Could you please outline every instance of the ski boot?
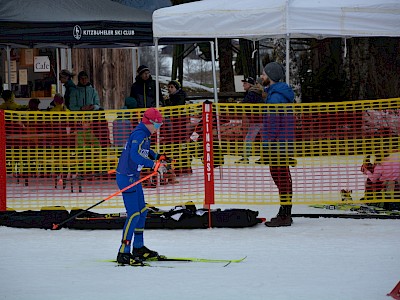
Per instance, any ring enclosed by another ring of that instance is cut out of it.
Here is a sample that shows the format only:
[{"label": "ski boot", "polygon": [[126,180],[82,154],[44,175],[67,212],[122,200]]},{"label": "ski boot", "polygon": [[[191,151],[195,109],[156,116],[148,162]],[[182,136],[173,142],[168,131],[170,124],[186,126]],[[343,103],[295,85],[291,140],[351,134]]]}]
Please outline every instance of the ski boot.
[{"label": "ski boot", "polygon": [[121,253],[119,252],[117,256],[117,263],[121,265],[140,266],[145,266],[145,265],[142,260],[138,259],[137,258],[132,256],[132,254],[128,253]]},{"label": "ski boot", "polygon": [[132,253],[132,255],[135,259],[143,261],[148,260],[157,260],[160,258],[159,254],[155,251],[151,250],[144,246],[140,247],[142,248],[133,248]]}]

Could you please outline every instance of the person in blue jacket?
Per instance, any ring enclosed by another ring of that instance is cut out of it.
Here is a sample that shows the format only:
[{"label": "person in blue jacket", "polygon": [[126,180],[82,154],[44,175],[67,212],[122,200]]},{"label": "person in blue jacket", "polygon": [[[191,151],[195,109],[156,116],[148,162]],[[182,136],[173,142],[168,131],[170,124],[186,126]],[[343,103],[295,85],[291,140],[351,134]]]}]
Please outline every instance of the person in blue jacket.
[{"label": "person in blue jacket", "polygon": [[81,71],[78,75],[78,84],[75,89],[71,90],[70,99],[69,109],[72,111],[87,111],[102,110],[102,107],[100,105],[100,99],[98,94],[96,90],[92,85],[89,80],[89,76],[85,71]]},{"label": "person in blue jacket", "polygon": [[[151,143],[151,135],[161,128],[163,121],[161,113],[156,108],[149,108],[144,113],[141,121],[131,133],[120,156],[116,172],[116,180],[119,188],[123,189],[139,180],[141,171],[144,168],[156,169],[161,175],[167,171],[165,164],[158,166],[156,161],[160,156],[153,151],[150,147]],[[142,185],[140,183],[122,193],[123,199],[127,214],[126,221],[123,230],[121,243],[117,257],[117,262],[121,264],[138,265],[143,265],[142,261],[151,258],[158,257],[158,253],[147,248],[144,244],[143,234],[147,212]]]},{"label": "person in blue jacket", "polygon": [[267,93],[266,104],[275,104],[272,106],[268,106],[263,118],[263,129],[262,133],[264,158],[269,165],[271,175],[279,191],[280,201],[281,205],[277,216],[264,224],[269,227],[291,226],[292,222],[291,214],[292,206],[292,180],[289,165],[295,165],[296,161],[288,156],[291,155],[294,139],[294,116],[290,106],[281,104],[287,104],[294,103],[294,93],[291,87],[284,82],[279,82],[285,78],[285,74],[283,66],[275,62],[271,62],[265,66],[261,77],[264,81],[264,85],[268,86]]}]

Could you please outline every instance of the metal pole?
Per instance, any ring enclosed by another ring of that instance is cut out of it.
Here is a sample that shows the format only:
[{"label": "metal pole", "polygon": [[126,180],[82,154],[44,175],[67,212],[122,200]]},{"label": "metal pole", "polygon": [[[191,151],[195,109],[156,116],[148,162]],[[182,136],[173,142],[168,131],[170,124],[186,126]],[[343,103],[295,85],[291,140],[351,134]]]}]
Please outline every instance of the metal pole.
[{"label": "metal pole", "polygon": [[286,82],[289,86],[290,77],[290,73],[289,75],[290,69],[290,37],[288,33],[286,36]]},{"label": "metal pole", "polygon": [[0,180],[1,186],[3,186],[4,187],[0,189],[0,211],[6,211],[7,209],[7,174],[6,151],[6,143],[5,120],[5,112],[4,110],[0,110],[0,142],[2,146],[0,148]]},{"label": "metal pole", "polygon": [[60,68],[60,49],[58,48],[56,48],[56,75],[55,73],[56,78],[56,82],[57,88],[56,86],[57,93],[60,93],[61,91],[60,82],[58,76],[59,78]]},{"label": "metal pole", "polygon": [[155,50],[155,65],[156,83],[156,106],[158,109],[160,102],[159,97],[160,99],[159,88],[159,66],[158,62],[159,58],[158,51],[158,38],[154,38]]},{"label": "metal pole", "polygon": [[134,82],[136,77],[136,72],[138,68],[139,64],[138,59],[139,61],[138,54],[138,50],[135,46],[133,49],[132,47],[132,70],[133,74],[132,78],[132,82]]},{"label": "metal pole", "polygon": [[11,56],[10,54],[11,48],[8,44],[6,48],[7,57],[8,69],[7,79],[8,85],[8,90],[12,90],[11,85]]},{"label": "metal pole", "polygon": [[218,96],[217,87],[216,70],[215,53],[214,41],[210,41],[211,52],[212,64],[213,81],[214,91],[214,103],[218,103]]}]

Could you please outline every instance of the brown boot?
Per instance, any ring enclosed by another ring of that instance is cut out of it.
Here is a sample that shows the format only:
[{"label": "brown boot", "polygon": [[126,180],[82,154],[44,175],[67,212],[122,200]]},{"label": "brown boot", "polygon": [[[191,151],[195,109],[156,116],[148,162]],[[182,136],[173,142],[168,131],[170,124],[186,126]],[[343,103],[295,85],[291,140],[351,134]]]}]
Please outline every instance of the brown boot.
[{"label": "brown boot", "polygon": [[291,226],[292,222],[292,220],[290,216],[278,215],[275,217],[270,219],[272,220],[265,222],[265,226],[270,227],[278,227],[287,226]]},{"label": "brown boot", "polygon": [[273,218],[271,218],[271,220],[267,222],[265,222],[265,226],[270,227],[292,226],[293,221],[291,217],[291,213],[292,205],[281,205],[277,216]]}]

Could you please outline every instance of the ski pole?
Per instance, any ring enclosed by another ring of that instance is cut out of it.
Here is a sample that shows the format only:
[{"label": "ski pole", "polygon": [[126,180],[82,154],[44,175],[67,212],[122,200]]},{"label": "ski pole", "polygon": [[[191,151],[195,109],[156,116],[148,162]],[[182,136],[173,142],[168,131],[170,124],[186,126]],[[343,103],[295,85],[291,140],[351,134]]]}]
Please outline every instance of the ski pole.
[{"label": "ski pole", "polygon": [[70,217],[58,224],[53,224],[52,230],[56,230],[61,229],[61,226],[70,221],[74,219],[78,216],[101,204],[102,203],[116,196],[129,189],[133,187],[156,174],[158,169],[160,165],[160,162],[158,161],[152,173],[144,177],[124,188],[112,194],[106,198],[100,201],[86,209],[79,212]]},{"label": "ski pole", "polygon": [[106,175],[115,174],[116,172],[115,168],[114,170],[110,170],[106,172],[95,173],[89,174],[82,174],[78,175],[74,178],[66,179],[61,178],[57,180],[56,178],[55,183],[55,189],[57,185],[57,183],[61,185],[65,181],[80,181],[84,180],[88,178],[92,178],[101,177]]}]

